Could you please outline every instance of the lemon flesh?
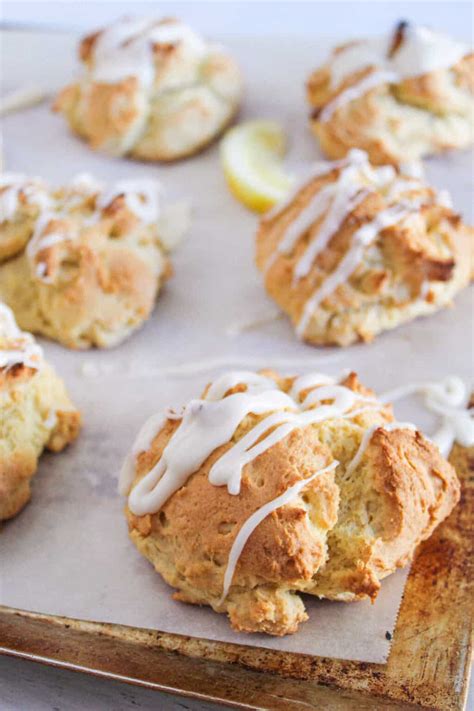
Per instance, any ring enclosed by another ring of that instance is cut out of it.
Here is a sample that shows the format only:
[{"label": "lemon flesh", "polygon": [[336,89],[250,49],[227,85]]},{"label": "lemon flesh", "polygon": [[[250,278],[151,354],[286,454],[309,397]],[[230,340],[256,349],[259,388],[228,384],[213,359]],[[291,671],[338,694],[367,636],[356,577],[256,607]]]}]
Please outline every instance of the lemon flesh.
[{"label": "lemon flesh", "polygon": [[286,150],[286,137],[280,125],[272,121],[256,120],[240,124],[228,131],[220,143],[221,160],[225,178],[232,193],[240,202],[253,211],[263,213],[285,197],[293,182],[292,177],[284,169],[283,160]]}]

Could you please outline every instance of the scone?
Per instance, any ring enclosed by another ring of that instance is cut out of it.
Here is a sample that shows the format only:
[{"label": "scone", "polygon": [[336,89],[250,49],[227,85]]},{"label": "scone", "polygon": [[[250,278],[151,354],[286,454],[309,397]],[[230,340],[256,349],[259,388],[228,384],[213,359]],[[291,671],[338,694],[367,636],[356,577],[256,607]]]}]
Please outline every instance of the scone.
[{"label": "scone", "polygon": [[474,55],[468,46],[426,28],[403,22],[388,36],[350,42],[335,49],[325,65],[312,73],[307,84],[307,96],[312,109],[311,126],[321,145],[322,150],[331,158],[344,157],[349,149],[355,147],[367,151],[373,164],[399,163],[452,149],[464,148],[474,143]]},{"label": "scone", "polygon": [[430,314],[450,304],[454,296],[469,283],[472,254],[473,233],[451,209],[448,194],[439,193],[418,178],[399,172],[393,166],[373,167],[364,152],[353,148],[346,158],[337,162],[316,164],[309,178],[261,220],[257,235],[256,262],[263,276],[267,292],[290,318],[299,337],[312,344],[334,344],[346,346],[360,340],[369,341],[381,332],[422,315]]},{"label": "scone", "polygon": [[93,148],[118,156],[128,155],[149,161],[172,161],[194,154],[206,146],[226,127],[238,110],[242,92],[241,74],[236,62],[219,46],[208,43],[189,27],[177,20],[123,19],[83,39],[78,52],[84,67],[84,76],[66,88],[58,96],[54,108],[65,116],[73,131],[86,140]]},{"label": "scone", "polygon": [[258,373],[239,371],[224,374],[206,388],[202,398],[192,400],[179,412],[171,410],[153,417],[144,425],[122,470],[121,492],[128,497],[126,512],[132,542],[171,586],[177,588],[176,600],[211,606],[216,612],[227,613],[235,630],[280,635],[295,632],[307,615],[298,591],[345,602],[377,596],[383,578],[412,559],[415,548],[450,512],[459,499],[459,484],[454,470],[437,448],[410,424],[394,422],[391,406],[382,403],[350,373],[339,380],[317,373],[284,379],[271,371]]},{"label": "scone", "polygon": [[148,179],[124,180],[106,188],[86,174],[79,176],[69,185],[58,189],[51,189],[37,179],[33,180],[17,175],[5,174],[0,185],[0,298],[11,307],[21,328],[44,335],[72,348],[105,347],[114,346],[126,338],[149,317],[162,283],[172,274],[167,252],[187,228],[189,215],[186,207],[179,203],[167,207],[162,205],[161,187],[157,181]]},{"label": "scone", "polygon": [[8,519],[16,515],[30,499],[30,482],[36,471],[39,457],[45,448],[58,453],[77,438],[80,425],[80,415],[71,402],[62,381],[45,361],[41,349],[30,334],[22,332],[16,325],[13,314],[9,308],[0,302],[0,520]]}]

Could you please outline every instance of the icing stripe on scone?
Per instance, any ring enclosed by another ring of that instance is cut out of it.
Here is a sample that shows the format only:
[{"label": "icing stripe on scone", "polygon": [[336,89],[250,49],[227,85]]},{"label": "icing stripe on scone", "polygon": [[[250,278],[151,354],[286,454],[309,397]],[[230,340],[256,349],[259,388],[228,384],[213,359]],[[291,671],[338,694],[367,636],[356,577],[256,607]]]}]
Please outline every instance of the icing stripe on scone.
[{"label": "icing stripe on scone", "polygon": [[122,180],[111,186],[100,195],[97,201],[98,208],[104,209],[113,202],[113,200],[122,195],[126,202],[128,209],[146,224],[150,224],[157,221],[160,215],[161,210],[160,205],[160,197],[162,193],[162,187],[158,180],[146,178],[140,179]]},{"label": "icing stripe on scone", "polygon": [[366,70],[371,71],[350,86],[345,88],[326,104],[316,119],[322,122],[328,121],[336,110],[362,96],[374,88],[384,84],[396,84],[413,77],[421,76],[436,71],[452,67],[470,52],[468,45],[454,40],[441,33],[435,32],[425,27],[402,23],[388,37],[354,42],[339,48],[330,61],[331,85],[336,91],[351,76]]},{"label": "icing stripe on scone", "polygon": [[374,242],[381,231],[389,227],[399,224],[403,219],[416,212],[416,208],[411,205],[398,204],[381,212],[370,222],[364,225],[356,231],[352,238],[352,244],[334,271],[330,273],[322,283],[313,293],[304,306],[302,315],[296,327],[296,332],[299,337],[303,337],[312,315],[318,305],[350,277],[362,260],[365,249]]},{"label": "icing stripe on scone", "polygon": [[327,122],[336,111],[343,106],[359,98],[378,86],[389,83],[396,83],[398,77],[394,72],[384,71],[378,71],[370,74],[356,84],[347,88],[330,101],[318,115],[318,120],[322,122]]},{"label": "icing stripe on scone", "polygon": [[13,219],[19,205],[22,194],[28,202],[36,206],[41,210],[45,210],[49,209],[51,202],[46,187],[39,179],[33,178],[33,179],[21,174],[11,173],[4,173],[0,175],[0,223]]},{"label": "icing stripe on scone", "polygon": [[292,501],[311,482],[316,478],[324,474],[335,470],[340,463],[335,459],[331,464],[308,477],[299,481],[285,490],[283,494],[265,504],[254,512],[243,524],[233,542],[229,555],[226,570],[224,575],[223,592],[218,604],[222,604],[228,594],[239,558],[249,538],[255,529],[266,517],[279,508],[284,506]]},{"label": "icing stripe on scone", "polygon": [[455,376],[450,376],[438,382],[416,383],[398,388],[388,392],[380,397],[380,402],[394,402],[413,394],[419,394],[423,396],[423,401],[427,410],[441,417],[441,426],[430,438],[439,448],[444,457],[447,457],[455,441],[462,446],[468,447],[474,445],[474,411],[468,409],[469,397],[470,393],[461,379]]},{"label": "icing stripe on scone", "polygon": [[387,423],[383,425],[377,424],[370,427],[365,431],[358,449],[353,458],[346,467],[345,475],[348,476],[359,466],[368,447],[371,439],[376,430],[382,429],[390,432],[399,429],[409,429],[416,430],[416,426],[408,422],[395,422],[391,423]]},{"label": "icing stripe on scone", "polygon": [[0,369],[8,369],[18,365],[24,365],[35,370],[39,370],[43,362],[43,353],[41,348],[30,334],[22,331],[17,326],[13,313],[9,307],[0,302]]},{"label": "icing stripe on scone", "polygon": [[131,77],[136,78],[142,88],[147,89],[152,86],[155,74],[153,45],[174,45],[182,42],[187,49],[199,57],[204,57],[207,51],[207,43],[188,26],[175,20],[162,22],[146,18],[132,20],[126,18],[118,21],[100,33],[93,47],[93,62],[92,79],[97,82],[116,83]]},{"label": "icing stripe on scone", "polygon": [[[324,215],[324,219],[317,232],[317,236],[311,240],[295,268],[294,281],[307,275],[317,254],[326,247],[330,239],[342,225],[349,214],[368,193],[371,186],[380,189],[396,179],[396,171],[390,166],[375,168],[370,165],[367,153],[358,149],[352,149],[346,158],[340,161],[319,163],[309,180],[328,175],[334,170],[341,170],[335,180],[317,191],[304,209],[295,220],[289,223],[276,249],[265,266],[265,274],[269,271],[279,254],[289,254],[303,234],[310,228],[315,221]],[[307,184],[308,178],[289,199],[278,205],[274,216],[278,215],[291,204],[298,194]],[[364,181],[368,186],[364,191]],[[270,219],[266,215],[264,220]]]}]

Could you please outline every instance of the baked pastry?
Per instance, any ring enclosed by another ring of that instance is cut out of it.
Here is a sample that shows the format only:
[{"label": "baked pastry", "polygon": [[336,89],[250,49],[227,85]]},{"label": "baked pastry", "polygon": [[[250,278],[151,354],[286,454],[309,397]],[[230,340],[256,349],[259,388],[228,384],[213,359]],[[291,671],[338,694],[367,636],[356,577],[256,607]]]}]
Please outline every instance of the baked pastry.
[{"label": "baked pastry", "polygon": [[0,298],[11,307],[21,328],[57,340],[70,348],[105,347],[116,345],[127,337],[149,317],[161,285],[172,273],[167,253],[187,227],[189,216],[187,208],[180,203],[167,207],[162,206],[160,185],[154,179],[127,180],[105,187],[87,175],[80,175],[66,187],[51,189],[41,182],[16,175],[5,174],[0,185],[0,287]]},{"label": "baked pastry", "polygon": [[9,308],[0,303],[0,520],[8,519],[16,515],[30,499],[30,482],[36,471],[39,457],[45,448],[58,453],[77,438],[80,425],[80,415],[71,402],[62,381],[45,361],[41,349],[30,334],[22,332],[16,325],[13,314]]},{"label": "baked pastry", "polygon": [[346,346],[358,340],[369,341],[377,334],[421,315],[427,315],[451,303],[454,295],[469,283],[473,230],[465,226],[451,208],[448,194],[439,193],[418,178],[399,172],[392,166],[373,168],[364,152],[352,148],[346,158],[338,162],[317,164],[308,178],[280,204],[262,218],[257,235],[256,263],[264,277],[266,291],[290,317],[299,337],[313,344],[334,344]]},{"label": "baked pastry", "polygon": [[388,36],[351,42],[336,48],[326,64],[312,73],[307,84],[307,96],[312,109],[311,126],[321,145],[322,150],[331,158],[343,158],[349,149],[355,147],[367,151],[373,164],[400,163],[456,148],[464,148],[474,143],[474,55],[468,46],[426,28],[402,22]]},{"label": "baked pastry", "polygon": [[53,108],[64,114],[72,129],[95,149],[119,156],[128,155],[149,161],[172,161],[194,154],[210,143],[227,125],[236,113],[241,99],[242,85],[240,70],[231,56],[222,48],[207,42],[190,28],[177,20],[123,19],[104,29],[85,37],[80,44],[79,54],[84,67],[83,77],[60,93]]},{"label": "baked pastry", "polygon": [[120,491],[128,497],[126,512],[132,541],[170,585],[178,589],[175,598],[185,602],[210,605],[216,612],[227,613],[235,630],[279,635],[294,632],[307,615],[297,591],[341,601],[376,598],[382,579],[410,560],[415,549],[451,511],[459,497],[459,484],[454,470],[437,448],[410,424],[395,422],[391,408],[360,384],[354,372],[338,380],[320,373],[284,378],[271,371],[259,373],[240,371],[224,374],[207,387],[201,399],[193,399],[179,413],[171,410],[153,417],[144,425],[122,470]]}]

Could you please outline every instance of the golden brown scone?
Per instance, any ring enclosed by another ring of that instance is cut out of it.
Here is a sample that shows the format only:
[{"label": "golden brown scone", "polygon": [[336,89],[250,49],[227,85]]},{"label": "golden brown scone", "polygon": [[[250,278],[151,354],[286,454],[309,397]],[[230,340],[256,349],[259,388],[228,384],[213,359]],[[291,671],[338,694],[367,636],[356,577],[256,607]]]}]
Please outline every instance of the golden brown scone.
[{"label": "golden brown scone", "polygon": [[459,499],[459,484],[454,470],[437,448],[412,425],[394,422],[391,406],[382,404],[352,373],[339,380],[320,374],[284,378],[269,370],[261,373],[229,372],[210,384],[200,400],[193,400],[180,412],[168,411],[149,420],[142,429],[122,471],[121,492],[128,497],[126,512],[131,540],[170,585],[178,589],[175,598],[185,602],[210,605],[216,612],[227,613],[235,630],[280,635],[294,632],[307,616],[298,591],[344,601],[377,596],[381,579],[411,560],[415,549],[449,513]]},{"label": "golden brown scone", "polygon": [[401,163],[451,149],[468,147],[474,143],[474,58],[468,46],[425,28],[401,22],[390,36],[375,39],[354,41],[336,48],[326,64],[312,73],[307,83],[307,96],[312,109],[311,126],[321,145],[322,150],[331,158],[341,158],[353,147],[366,150],[373,164]]},{"label": "golden brown scone", "polygon": [[1,196],[7,208],[0,217],[0,245],[4,244],[3,263],[0,255],[0,298],[11,307],[21,328],[47,336],[71,348],[106,347],[116,345],[127,337],[147,319],[151,312],[161,285],[172,274],[167,252],[187,228],[188,214],[184,205],[162,206],[157,182],[149,179],[121,181],[106,189],[87,175],[77,177],[70,185],[56,190],[41,187],[45,198],[41,204],[31,192],[28,179],[13,176],[10,183],[4,178]]},{"label": "golden brown scone", "polygon": [[206,146],[226,127],[238,110],[242,92],[241,74],[236,62],[220,47],[208,43],[190,28],[177,20],[123,19],[106,28],[84,38],[80,44],[79,55],[84,67],[84,75],[79,81],[63,89],[55,102],[54,109],[63,113],[73,130],[95,149],[119,156],[128,155],[149,161],[172,161],[194,154]]},{"label": "golden brown scone", "polygon": [[330,344],[346,346],[360,340],[369,341],[381,332],[451,304],[454,296],[469,283],[474,233],[450,207],[449,197],[445,192],[438,193],[420,179],[398,172],[391,166],[376,168],[370,165],[364,152],[352,148],[346,158],[338,162],[318,164],[310,177],[283,202],[262,218],[257,234],[256,263],[263,275],[267,292],[290,317],[299,337],[315,345]]},{"label": "golden brown scone", "polygon": [[30,334],[24,333],[16,326],[13,314],[4,304],[0,303],[0,521],[16,515],[30,499],[30,482],[36,471],[38,460],[44,448],[58,452],[76,439],[80,425],[80,415],[71,402],[62,381],[44,360],[41,350]]}]

